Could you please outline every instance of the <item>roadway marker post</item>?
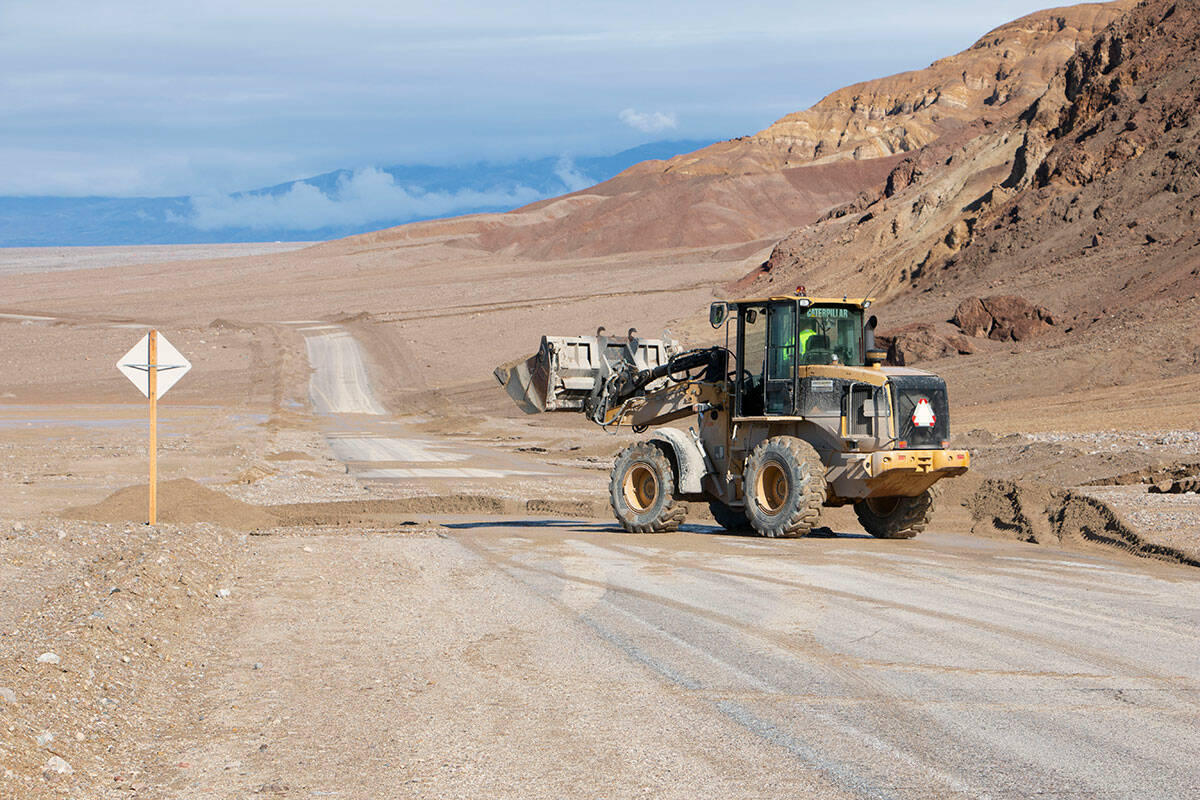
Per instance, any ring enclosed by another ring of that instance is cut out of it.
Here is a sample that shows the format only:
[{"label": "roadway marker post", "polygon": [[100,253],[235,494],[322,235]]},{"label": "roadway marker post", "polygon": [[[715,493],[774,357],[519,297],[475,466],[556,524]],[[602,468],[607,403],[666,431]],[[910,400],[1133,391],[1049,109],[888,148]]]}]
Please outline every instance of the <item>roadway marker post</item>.
[{"label": "roadway marker post", "polygon": [[168,390],[191,368],[191,364],[156,330],[152,330],[117,362],[117,368],[149,399],[149,483],[148,524],[155,525],[157,520],[157,401]]}]

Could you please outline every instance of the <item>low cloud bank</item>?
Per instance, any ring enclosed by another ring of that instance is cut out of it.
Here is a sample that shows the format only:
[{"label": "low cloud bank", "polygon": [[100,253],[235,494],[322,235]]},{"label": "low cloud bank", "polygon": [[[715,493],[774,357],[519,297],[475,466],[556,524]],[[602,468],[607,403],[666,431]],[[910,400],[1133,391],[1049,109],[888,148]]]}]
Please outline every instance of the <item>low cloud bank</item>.
[{"label": "low cloud bank", "polygon": [[676,128],[678,124],[677,118],[672,114],[657,111],[649,112],[640,112],[632,108],[626,108],[617,115],[620,121],[636,130],[648,133],[655,133]]},{"label": "low cloud bank", "polygon": [[[233,228],[294,230],[298,231],[433,218],[485,208],[513,208],[543,199],[546,194],[522,185],[509,190],[425,191],[419,188],[400,186],[388,172],[371,167],[341,177],[331,194],[305,182],[294,183],[287,192],[279,195],[257,194],[203,196],[191,198],[191,215],[183,221],[200,230]],[[588,181],[565,158],[566,168],[556,172],[569,190],[576,191],[578,180]]]},{"label": "low cloud bank", "polygon": [[554,171],[556,176],[571,193],[593,186],[596,182],[578,170],[572,159],[564,155],[557,163]]}]

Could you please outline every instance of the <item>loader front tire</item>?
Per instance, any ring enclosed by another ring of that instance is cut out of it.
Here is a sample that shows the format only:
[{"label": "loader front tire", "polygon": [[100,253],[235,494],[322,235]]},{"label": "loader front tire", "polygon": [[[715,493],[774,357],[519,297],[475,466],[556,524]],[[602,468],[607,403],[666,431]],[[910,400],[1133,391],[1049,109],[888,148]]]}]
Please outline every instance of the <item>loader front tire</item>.
[{"label": "loader front tire", "polygon": [[932,514],[933,508],[933,491],[928,489],[917,497],[891,497],[869,498],[855,503],[854,508],[857,516],[864,529],[873,537],[885,539],[909,539],[914,537],[925,528]]},{"label": "loader front tire", "polygon": [[825,469],[816,451],[809,443],[793,436],[777,436],[765,440],[755,447],[746,461],[744,483],[746,515],[752,527],[762,536],[773,538],[803,537],[816,527],[826,495]]},{"label": "loader front tire", "polygon": [[648,442],[639,442],[625,448],[616,457],[610,480],[610,504],[617,520],[626,531],[638,533],[654,533],[676,531],[685,518],[686,508],[674,499],[675,475],[671,463],[661,449]]},{"label": "loader front tire", "polygon": [[709,500],[709,506],[710,512],[716,522],[724,529],[731,532],[745,532],[751,530],[751,525],[743,510],[732,507],[718,500]]}]

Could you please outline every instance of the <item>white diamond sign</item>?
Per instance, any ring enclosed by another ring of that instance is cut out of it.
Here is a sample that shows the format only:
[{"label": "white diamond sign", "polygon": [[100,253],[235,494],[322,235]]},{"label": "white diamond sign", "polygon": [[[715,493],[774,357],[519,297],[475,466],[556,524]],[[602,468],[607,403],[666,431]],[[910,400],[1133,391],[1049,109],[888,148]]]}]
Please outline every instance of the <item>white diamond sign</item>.
[{"label": "white diamond sign", "polygon": [[150,334],[146,335],[127,353],[117,362],[117,368],[141,391],[144,396],[149,397],[149,374],[151,366],[156,366],[156,399],[161,398],[191,367],[190,362],[159,333],[155,333],[157,355],[152,361],[150,355]]}]

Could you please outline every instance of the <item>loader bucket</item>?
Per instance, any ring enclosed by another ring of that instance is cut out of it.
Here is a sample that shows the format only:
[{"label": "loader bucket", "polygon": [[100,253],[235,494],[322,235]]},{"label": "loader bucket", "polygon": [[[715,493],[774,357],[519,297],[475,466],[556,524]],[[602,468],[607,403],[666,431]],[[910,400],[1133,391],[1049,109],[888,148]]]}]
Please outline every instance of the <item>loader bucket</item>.
[{"label": "loader bucket", "polygon": [[601,336],[544,336],[537,352],[528,358],[510,362],[495,369],[494,375],[520,409],[529,414],[550,411],[582,411],[586,400],[602,385],[617,362],[629,362],[638,369],[649,369],[665,363],[679,348],[673,341]]}]

